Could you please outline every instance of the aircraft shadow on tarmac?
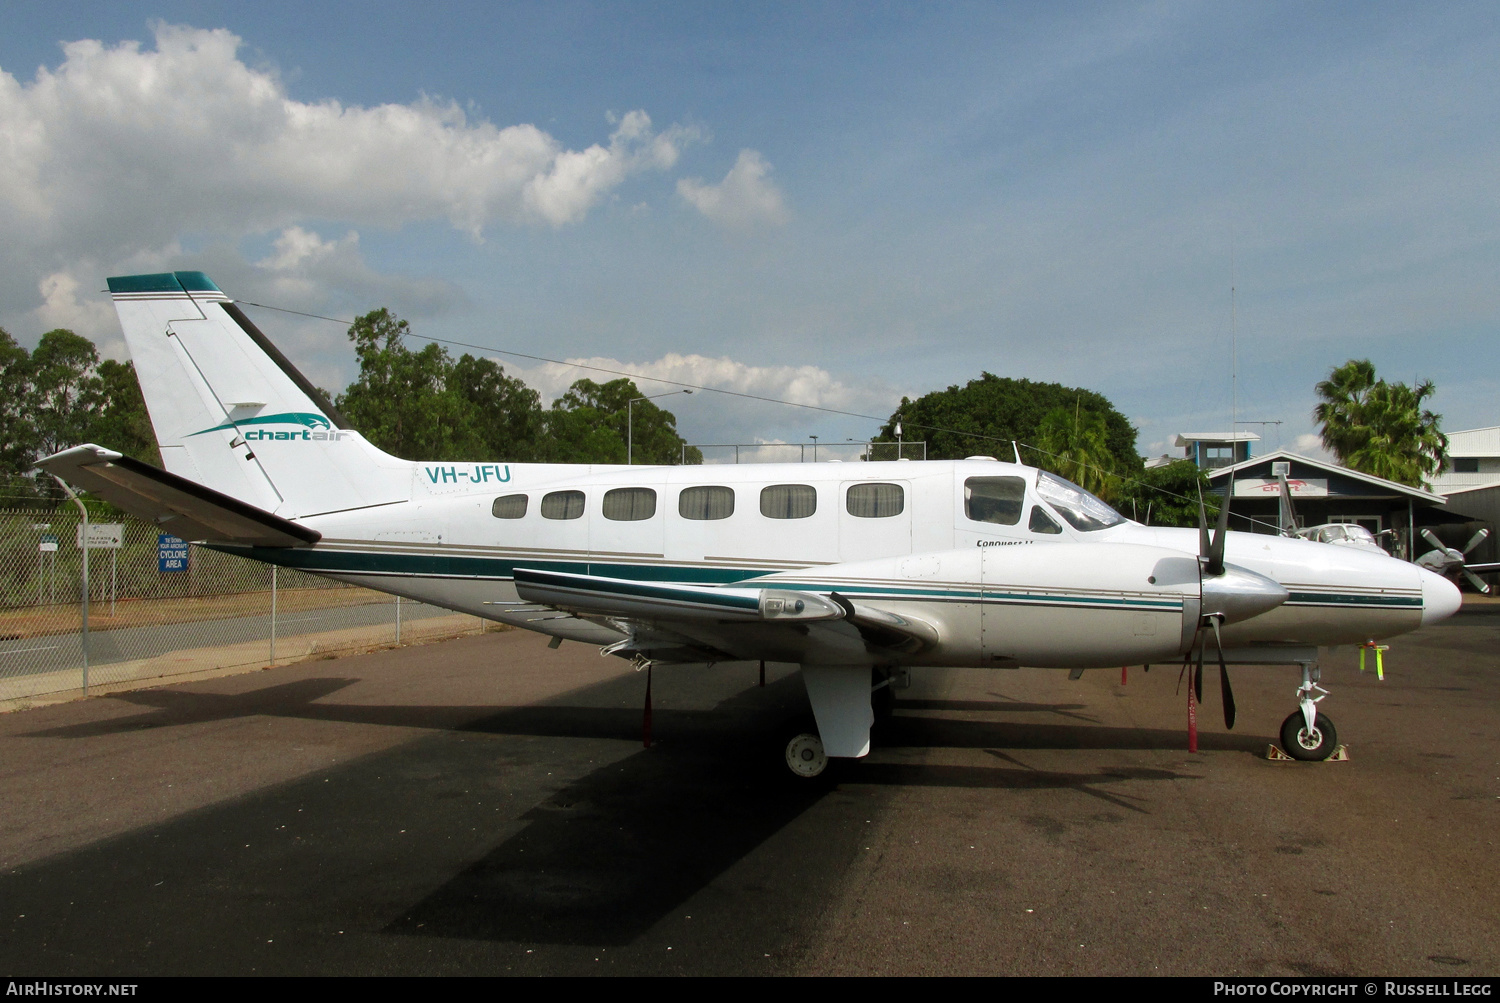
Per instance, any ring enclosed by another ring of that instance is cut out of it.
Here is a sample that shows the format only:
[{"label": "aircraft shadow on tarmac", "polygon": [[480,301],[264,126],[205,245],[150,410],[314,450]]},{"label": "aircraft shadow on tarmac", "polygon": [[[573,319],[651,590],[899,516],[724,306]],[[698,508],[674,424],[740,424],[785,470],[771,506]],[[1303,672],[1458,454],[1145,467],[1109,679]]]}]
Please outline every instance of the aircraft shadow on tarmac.
[{"label": "aircraft shadow on tarmac", "polygon": [[[377,928],[396,937],[587,945],[629,944],[718,880],[740,906],[793,928],[817,910],[862,851],[863,827],[839,813],[866,815],[885,792],[916,785],[1003,790],[1066,789],[1137,813],[1148,810],[1142,784],[1200,779],[1192,773],[1130,766],[1061,771],[1034,768],[1023,750],[1181,748],[1182,735],[1091,725],[958,720],[930,716],[942,702],[927,701],[878,725],[876,756],[842,766],[823,782],[799,783],[779,763],[785,725],[807,711],[801,681],[794,674],[732,695],[710,709],[656,710],[654,747],[627,752],[597,739],[641,742],[640,676],[612,679],[536,705],[510,708],[373,706],[319,702],[357,681],[338,677],[307,679],[230,696],[163,689],[115,697],[145,709],[140,714],[33,734],[75,738],[257,715],[427,728],[434,733],[268,790],[216,805],[46,863],[28,879],[38,916],[80,895],[101,900],[96,943],[83,952],[124,950],[141,927],[160,937],[231,941],[219,928],[263,904],[245,899],[245,887],[270,901],[295,902],[313,928],[352,921],[332,918],[342,902],[373,882],[386,906],[374,909]],[[114,915],[105,902],[141,903],[139,892],[116,886],[129,874],[152,867],[166,868],[177,891],[160,899],[160,916],[148,924]],[[513,835],[485,845],[496,824],[493,793],[480,805],[468,792],[498,789],[532,799]],[[983,749],[994,765],[904,762],[902,745]],[[559,788],[511,779],[526,762],[577,772]],[[1073,715],[1080,705],[978,705],[982,709]],[[204,898],[217,902],[221,918],[184,928],[181,909],[201,915]],[[243,851],[264,845],[268,829],[293,840],[263,857]],[[388,828],[394,818],[407,827],[400,843],[358,835]],[[1221,736],[1204,735],[1205,748],[1236,748]],[[454,833],[473,833],[474,843],[453,843]],[[815,816],[802,816],[837,791]]]},{"label": "aircraft shadow on tarmac", "polygon": [[[620,693],[634,693],[641,684],[631,677],[600,684],[538,704],[510,707],[326,703],[326,697],[361,681],[355,678],[321,677],[294,681],[232,695],[171,689],[121,693],[108,698],[144,708],[144,713],[24,733],[27,737],[82,738],[253,716],[265,716],[433,730],[470,730],[495,734],[614,739],[640,738],[643,714],[639,706],[621,706]],[[878,723],[873,738],[877,750],[901,747],[1176,750],[1185,745],[1180,730],[1128,728],[1104,725],[1077,703],[1044,704],[1013,702],[996,693],[996,702],[899,699],[895,715]],[[774,704],[785,718],[808,714],[800,680],[789,675],[762,689],[747,689],[709,710],[677,710],[658,707],[653,714],[657,735],[667,735],[694,722],[713,721],[719,726],[740,717],[764,727],[767,708]],[[1204,731],[1198,739],[1203,750],[1257,752],[1267,739],[1263,736]],[[939,713],[1048,714],[1078,723],[1020,722],[934,716]],[[765,740],[783,738],[780,720],[770,728]]]},{"label": "aircraft shadow on tarmac", "polygon": [[751,909],[802,911],[826,896],[862,849],[863,828],[823,819],[796,833],[780,834],[837,787],[874,786],[874,792],[913,784],[994,789],[1069,789],[1134,812],[1145,812],[1140,795],[1107,788],[1128,782],[1168,782],[1199,777],[1167,770],[1126,767],[1074,772],[1037,770],[999,750],[985,750],[1005,766],[957,766],[886,763],[851,763],[826,782],[798,783],[760,751],[772,751],[739,728],[702,717],[668,730],[662,744],[601,767],[571,784],[523,816],[527,827],[457,874],[385,928],[388,933],[427,937],[585,945],[628,945],[772,840],[750,877],[726,877],[726,892]]}]

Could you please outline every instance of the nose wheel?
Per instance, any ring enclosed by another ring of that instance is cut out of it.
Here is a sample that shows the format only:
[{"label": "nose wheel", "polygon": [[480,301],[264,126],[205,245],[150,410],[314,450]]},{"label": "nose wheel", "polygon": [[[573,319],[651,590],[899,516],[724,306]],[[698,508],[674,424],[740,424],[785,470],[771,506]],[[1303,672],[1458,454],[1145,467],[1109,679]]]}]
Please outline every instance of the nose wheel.
[{"label": "nose wheel", "polygon": [[793,774],[801,778],[810,779],[820,776],[827,768],[829,759],[824,750],[823,743],[817,734],[801,733],[792,737],[786,746],[785,753],[786,764]]},{"label": "nose wheel", "polygon": [[1305,761],[1322,761],[1328,759],[1337,748],[1337,732],[1331,719],[1325,714],[1318,714],[1312,728],[1308,728],[1303,712],[1299,710],[1289,715],[1282,724],[1280,731],[1281,747],[1294,759]]},{"label": "nose wheel", "polygon": [[1286,718],[1280,729],[1281,746],[1293,759],[1312,762],[1328,760],[1338,748],[1336,729],[1330,717],[1318,711],[1317,704],[1329,694],[1320,684],[1320,668],[1314,664],[1302,663],[1302,683],[1298,690],[1299,709]]}]

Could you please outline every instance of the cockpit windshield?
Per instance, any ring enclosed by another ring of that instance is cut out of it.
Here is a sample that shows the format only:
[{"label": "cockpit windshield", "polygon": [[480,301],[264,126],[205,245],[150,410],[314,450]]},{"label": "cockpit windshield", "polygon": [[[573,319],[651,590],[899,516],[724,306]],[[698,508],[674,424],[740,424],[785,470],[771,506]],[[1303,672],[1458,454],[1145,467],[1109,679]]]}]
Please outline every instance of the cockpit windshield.
[{"label": "cockpit windshield", "polygon": [[1037,493],[1046,501],[1076,529],[1083,532],[1095,531],[1121,524],[1125,519],[1109,505],[1087,491],[1067,480],[1045,471],[1038,471]]}]

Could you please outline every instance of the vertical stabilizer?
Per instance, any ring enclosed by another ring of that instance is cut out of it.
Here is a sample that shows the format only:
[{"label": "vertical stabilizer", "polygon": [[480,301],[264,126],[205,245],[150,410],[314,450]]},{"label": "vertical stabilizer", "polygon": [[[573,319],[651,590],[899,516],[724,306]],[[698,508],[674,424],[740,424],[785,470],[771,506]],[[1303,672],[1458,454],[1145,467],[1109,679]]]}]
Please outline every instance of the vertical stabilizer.
[{"label": "vertical stabilizer", "polygon": [[168,471],[288,519],[404,500],[410,496],[410,465],[373,447],[357,432],[347,428],[325,398],[202,272],[180,272],[110,278],[108,282]]}]

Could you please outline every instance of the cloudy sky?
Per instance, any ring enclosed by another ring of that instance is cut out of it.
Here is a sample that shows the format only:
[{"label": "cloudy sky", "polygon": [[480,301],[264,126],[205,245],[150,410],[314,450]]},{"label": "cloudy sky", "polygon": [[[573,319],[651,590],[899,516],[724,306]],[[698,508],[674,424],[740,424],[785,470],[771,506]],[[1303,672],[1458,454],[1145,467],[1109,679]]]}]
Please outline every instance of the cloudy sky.
[{"label": "cloudy sky", "polygon": [[[1308,442],[1314,383],[1349,357],[1370,357],[1389,379],[1433,379],[1449,430],[1500,423],[1500,16],[1493,4],[1124,3],[1112,4],[400,4],[42,3],[11,0],[0,58],[0,324],[27,345],[49,328],[66,325],[124,352],[102,282],[108,274],[204,269],[234,298],[340,318],[389,305],[423,334],[870,414],[889,414],[900,398],[992,373],[1085,386],[1106,393],[1139,427],[1142,454],[1163,453],[1175,431],[1227,428],[1234,405],[1232,340],[1238,340],[1238,414],[1274,448]],[[870,436],[876,423],[700,393],[667,401],[689,441],[842,440]],[[246,308],[317,382],[338,389],[354,375],[352,352],[339,325]],[[507,369],[554,394],[583,371],[500,357]]]}]

